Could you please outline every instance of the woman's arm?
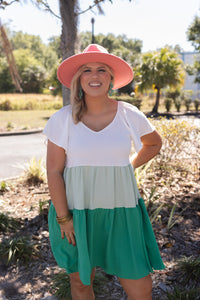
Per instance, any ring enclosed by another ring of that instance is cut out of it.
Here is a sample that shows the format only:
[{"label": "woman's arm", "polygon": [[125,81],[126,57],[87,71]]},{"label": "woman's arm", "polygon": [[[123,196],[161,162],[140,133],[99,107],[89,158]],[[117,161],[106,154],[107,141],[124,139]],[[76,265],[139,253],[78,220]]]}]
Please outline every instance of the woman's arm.
[{"label": "woman's arm", "polygon": [[141,141],[143,145],[142,149],[139,152],[133,159],[131,162],[134,168],[140,167],[142,165],[146,163],[154,157],[160,150],[162,145],[162,141],[160,136],[157,131],[153,131],[152,133],[145,135],[141,137]]},{"label": "woman's arm", "polygon": [[[52,202],[53,202],[56,212],[58,217],[68,216],[70,213],[68,208],[67,201],[65,186],[63,175],[65,164],[66,157],[64,149],[60,147],[48,140],[47,153],[47,174],[48,184]],[[69,222],[63,225],[60,225],[61,229],[62,238],[64,238],[64,234],[65,234],[69,242],[75,245],[73,222],[71,219]]]}]

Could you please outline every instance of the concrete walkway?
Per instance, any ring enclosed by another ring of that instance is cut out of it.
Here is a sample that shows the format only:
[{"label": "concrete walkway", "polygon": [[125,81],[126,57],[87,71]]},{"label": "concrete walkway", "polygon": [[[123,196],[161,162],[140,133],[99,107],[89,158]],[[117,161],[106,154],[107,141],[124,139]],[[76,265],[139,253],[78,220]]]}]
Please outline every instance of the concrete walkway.
[{"label": "concrete walkway", "polygon": [[34,157],[38,159],[42,158],[45,162],[46,156],[46,147],[45,143],[46,137],[41,133],[36,133],[28,132],[21,134],[17,134],[13,135],[13,133],[9,135],[5,134],[0,136],[0,181],[19,176],[23,173],[24,168],[26,168],[31,159]]}]

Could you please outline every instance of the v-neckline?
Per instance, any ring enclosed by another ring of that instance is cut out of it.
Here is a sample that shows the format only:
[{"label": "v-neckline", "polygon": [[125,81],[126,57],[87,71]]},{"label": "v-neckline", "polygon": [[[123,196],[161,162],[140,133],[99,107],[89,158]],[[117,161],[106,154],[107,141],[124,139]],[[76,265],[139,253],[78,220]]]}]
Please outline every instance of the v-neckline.
[{"label": "v-neckline", "polygon": [[114,117],[111,122],[102,129],[97,131],[96,131],[92,129],[86,125],[81,121],[80,120],[80,124],[88,130],[92,132],[93,133],[97,134],[102,132],[108,129],[115,121],[118,115],[119,109],[119,101],[117,104],[117,110]]}]

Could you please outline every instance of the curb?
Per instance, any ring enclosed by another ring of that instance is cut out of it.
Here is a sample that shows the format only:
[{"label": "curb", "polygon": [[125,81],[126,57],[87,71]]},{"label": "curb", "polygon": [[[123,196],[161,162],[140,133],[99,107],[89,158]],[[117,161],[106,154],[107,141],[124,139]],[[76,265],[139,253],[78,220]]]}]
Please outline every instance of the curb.
[{"label": "curb", "polygon": [[33,134],[40,133],[44,130],[41,128],[37,129],[29,130],[18,131],[14,132],[16,131],[6,132],[0,132],[0,136],[11,136],[18,135],[22,135]]}]

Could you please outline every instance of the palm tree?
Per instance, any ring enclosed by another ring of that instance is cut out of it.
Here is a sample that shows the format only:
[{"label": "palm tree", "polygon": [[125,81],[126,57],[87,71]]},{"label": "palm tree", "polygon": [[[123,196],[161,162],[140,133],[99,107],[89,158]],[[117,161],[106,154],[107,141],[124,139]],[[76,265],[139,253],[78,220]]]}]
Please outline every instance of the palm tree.
[{"label": "palm tree", "polygon": [[146,53],[142,56],[142,63],[137,70],[140,75],[140,80],[141,82],[139,88],[142,91],[152,87],[153,85],[156,90],[156,100],[152,112],[157,113],[159,105],[161,89],[167,87],[175,87],[179,85],[183,84],[184,76],[183,63],[176,52],[169,49],[169,48],[165,47],[159,51],[150,52]]}]

